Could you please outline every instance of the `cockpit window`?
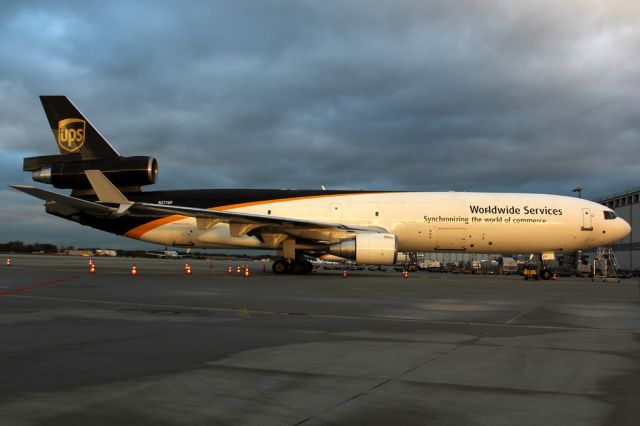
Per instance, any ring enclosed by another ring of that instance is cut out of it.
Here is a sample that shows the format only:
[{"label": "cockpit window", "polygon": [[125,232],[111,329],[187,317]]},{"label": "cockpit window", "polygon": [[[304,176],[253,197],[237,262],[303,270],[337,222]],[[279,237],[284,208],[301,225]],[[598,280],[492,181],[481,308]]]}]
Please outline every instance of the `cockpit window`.
[{"label": "cockpit window", "polygon": [[604,211],[604,219],[607,220],[615,219],[617,216],[615,212],[611,211]]}]

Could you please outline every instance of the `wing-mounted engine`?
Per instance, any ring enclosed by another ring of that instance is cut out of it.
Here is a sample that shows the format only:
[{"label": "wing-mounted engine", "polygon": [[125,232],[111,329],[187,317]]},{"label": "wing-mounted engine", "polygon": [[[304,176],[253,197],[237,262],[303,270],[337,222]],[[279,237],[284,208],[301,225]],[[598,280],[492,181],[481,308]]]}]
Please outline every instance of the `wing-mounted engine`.
[{"label": "wing-mounted engine", "polygon": [[68,155],[53,155],[47,156],[24,158],[23,170],[32,172],[33,180],[39,182],[50,184],[57,188],[79,190],[88,190],[92,187],[84,171],[89,170],[99,170],[118,188],[137,188],[155,183],[158,173],[158,165],[155,158],[144,156],[122,157],[105,160],[85,160]]},{"label": "wing-mounted engine", "polygon": [[353,239],[348,239],[331,245],[329,250],[330,254],[344,258],[355,260],[358,263],[364,264],[385,265],[392,265],[396,263],[398,250],[398,242],[397,238],[394,234],[384,233],[357,233]]}]

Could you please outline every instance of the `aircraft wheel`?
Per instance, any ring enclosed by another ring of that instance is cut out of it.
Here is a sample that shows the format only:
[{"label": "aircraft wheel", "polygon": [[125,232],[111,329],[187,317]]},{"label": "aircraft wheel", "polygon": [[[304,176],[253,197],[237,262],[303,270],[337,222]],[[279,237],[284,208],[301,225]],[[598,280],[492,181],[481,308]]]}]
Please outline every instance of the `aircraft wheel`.
[{"label": "aircraft wheel", "polygon": [[273,263],[272,268],[273,273],[278,274],[283,274],[288,272],[289,268],[289,266],[286,261],[282,260],[278,260]]},{"label": "aircraft wheel", "polygon": [[296,260],[292,262],[291,267],[291,271],[293,274],[300,275],[306,273],[306,265],[304,261],[303,261]]},{"label": "aircraft wheel", "polygon": [[313,264],[309,261],[305,261],[305,273],[311,273],[313,270]]}]

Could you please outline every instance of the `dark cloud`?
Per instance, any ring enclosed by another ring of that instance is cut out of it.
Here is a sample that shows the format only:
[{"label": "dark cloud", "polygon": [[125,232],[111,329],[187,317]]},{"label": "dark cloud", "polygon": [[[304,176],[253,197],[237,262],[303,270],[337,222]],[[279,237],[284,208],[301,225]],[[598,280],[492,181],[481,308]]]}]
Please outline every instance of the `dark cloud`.
[{"label": "dark cloud", "polygon": [[[21,157],[56,151],[37,98],[39,94],[67,94],[123,155],[155,155],[159,161],[161,187],[320,187],[366,189],[448,190],[568,193],[578,183],[586,188],[585,195],[595,197],[637,185],[634,150],[639,138],[640,44],[640,4],[632,1],[578,1],[555,2],[469,1],[437,2],[405,1],[283,2],[279,1],[163,2],[3,2],[0,8],[0,119],[1,178],[5,183],[29,183],[29,177],[21,172]],[[35,202],[19,194],[1,209],[5,218],[18,218],[22,209],[32,209]],[[48,217],[32,224],[34,232],[55,236],[61,221]],[[82,238],[99,238],[92,232]]]}]

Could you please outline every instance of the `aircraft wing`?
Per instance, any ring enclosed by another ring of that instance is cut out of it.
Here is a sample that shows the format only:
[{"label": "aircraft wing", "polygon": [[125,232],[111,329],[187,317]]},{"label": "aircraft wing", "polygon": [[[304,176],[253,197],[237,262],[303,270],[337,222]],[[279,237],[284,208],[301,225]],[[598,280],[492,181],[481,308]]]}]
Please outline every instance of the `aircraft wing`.
[{"label": "aircraft wing", "polygon": [[288,229],[317,230],[325,233],[334,231],[343,232],[387,232],[386,230],[376,227],[354,227],[336,223],[331,223],[265,215],[210,209],[197,208],[184,206],[156,204],[130,201],[111,183],[100,170],[85,170],[85,174],[89,180],[100,202],[115,205],[119,205],[118,212],[134,215],[149,216],[160,214],[177,215],[196,218],[198,229],[207,229],[219,222],[229,223],[233,228],[231,233],[238,236],[249,232],[253,229],[265,227],[278,230]]},{"label": "aircraft wing", "polygon": [[195,208],[183,206],[151,204],[147,203],[134,202],[129,211],[134,214],[141,214],[145,212],[154,213],[162,213],[192,217],[198,219],[237,224],[268,226],[280,228],[332,229],[350,232],[387,232],[386,230],[376,227],[357,227],[334,223],[314,221],[273,216],[269,215],[260,215],[248,213],[223,211],[222,210]]},{"label": "aircraft wing", "polygon": [[[75,211],[97,216],[118,217],[124,215],[129,215],[145,217],[157,217],[169,214],[195,218],[199,229],[207,229],[220,222],[229,224],[237,228],[232,233],[240,235],[257,228],[266,228],[285,233],[296,230],[307,231],[318,231],[322,234],[329,235],[335,232],[342,233],[375,232],[386,233],[385,229],[377,227],[360,227],[334,223],[265,215],[171,205],[165,205],[128,201],[115,187],[106,189],[94,184],[99,199],[98,203],[30,186],[11,185],[15,189],[45,201],[54,208]],[[113,189],[117,194],[111,193]],[[103,175],[97,178],[102,179]]]}]

